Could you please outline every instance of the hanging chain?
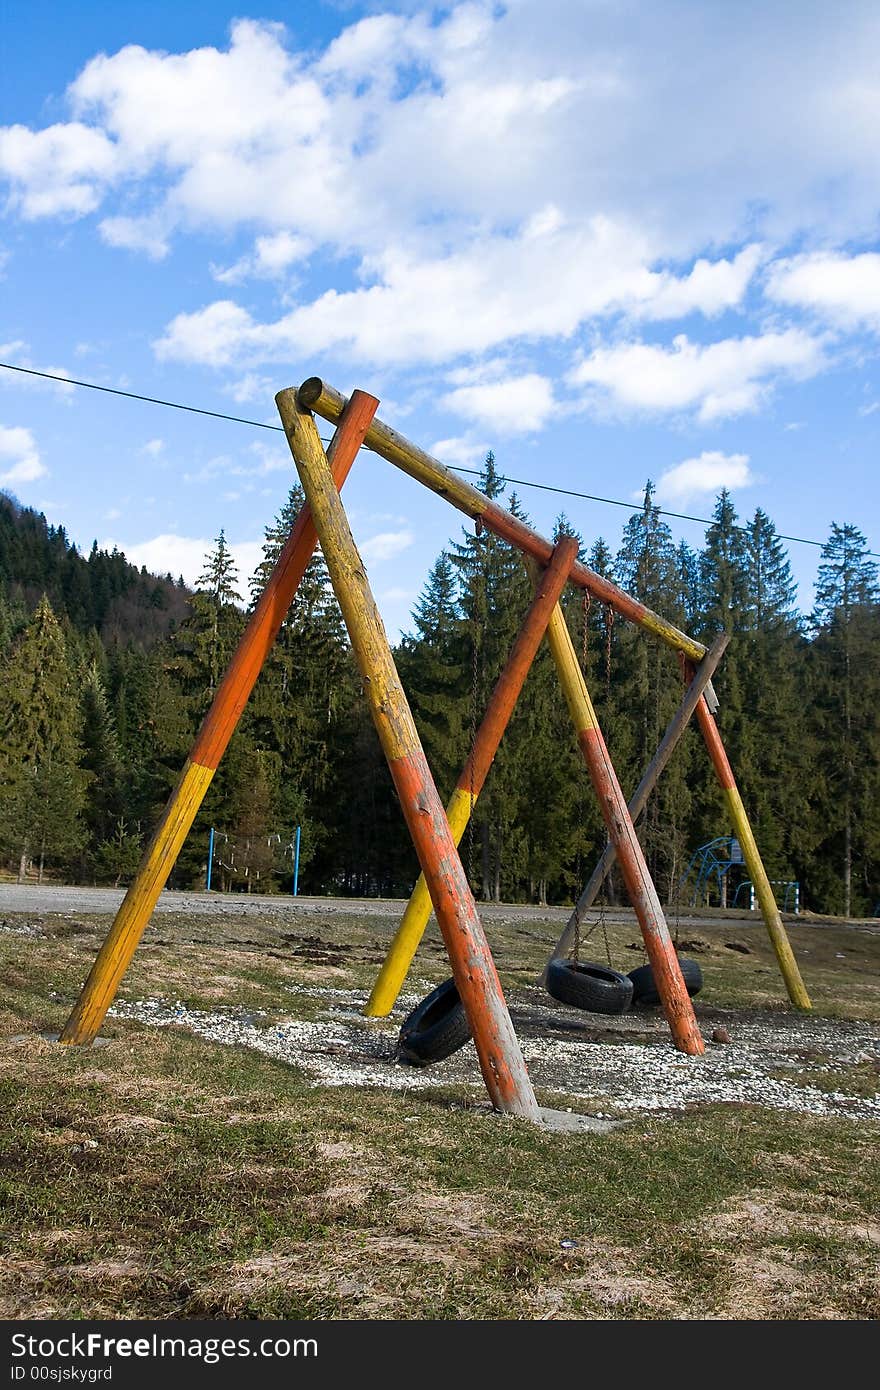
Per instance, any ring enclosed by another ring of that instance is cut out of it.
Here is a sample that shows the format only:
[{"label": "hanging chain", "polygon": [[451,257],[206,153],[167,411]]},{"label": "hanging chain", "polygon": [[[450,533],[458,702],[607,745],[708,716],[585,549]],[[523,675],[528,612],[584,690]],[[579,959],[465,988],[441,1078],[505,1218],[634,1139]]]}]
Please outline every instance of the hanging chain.
[{"label": "hanging chain", "polygon": [[581,663],[585,679],[587,675],[588,647],[588,617],[591,605],[591,594],[587,591],[583,591],[582,602],[582,640]]},{"label": "hanging chain", "polygon": [[605,886],[603,882],[600,898],[599,925],[601,926],[605,949],[606,956],[608,963],[609,969],[613,969],[613,965],[608,935],[606,917],[606,903]]},{"label": "hanging chain", "polygon": [[610,696],[612,645],[612,633],[614,622],[614,610],[610,605],[606,605],[604,610],[605,618],[606,641],[605,648],[605,675],[606,697]]}]

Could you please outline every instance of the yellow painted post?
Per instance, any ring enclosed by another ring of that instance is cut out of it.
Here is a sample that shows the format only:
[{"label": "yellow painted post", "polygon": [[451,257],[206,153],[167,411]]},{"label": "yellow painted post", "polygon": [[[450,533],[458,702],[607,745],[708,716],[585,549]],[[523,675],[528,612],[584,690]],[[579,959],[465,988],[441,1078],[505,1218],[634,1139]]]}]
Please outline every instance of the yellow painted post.
[{"label": "yellow painted post", "polygon": [[[696,707],[696,717],[725,798],[733,827],[743,852],[743,857],[756,892],[765,923],[790,1000],[798,1008],[809,1011],[812,1005],[789,940],[764,866],[715,720],[707,707],[705,698],[701,698]],[[693,669],[689,662],[683,662],[686,677],[692,677]]]},{"label": "yellow painted post", "polygon": [[372,715],[429,891],[451,964],[454,980],[467,1016],[487,1090],[495,1109],[541,1123],[540,1112],[473,898],[438,795],[392,657],[385,631],[310,412],[300,407],[295,390],[287,389],[276,394],[276,403],[313,516],[333,588],[343,614]]},{"label": "yellow painted post", "polygon": [[657,988],[675,1045],[680,1050],[691,1055],[701,1055],[705,1049],[661,906],[598,723],[562,611],[557,604],[547,630],[548,641],[575,728],[577,739],[587,765],[609,836],[615,846],[619,865],[632,905],[637,917]]},{"label": "yellow painted post", "polygon": [[[92,1043],[113,1000],[188,833],[313,552],[317,537],[307,506],[300,513],[206,715],[190,755],[71,1014],[59,1038],[60,1043],[80,1045]],[[378,402],[363,393],[355,393],[330,446],[336,478],[340,486],[350,470]]]},{"label": "yellow painted post", "polygon": [[[575,538],[565,537],[556,546],[490,699],[471,751],[446,810],[447,818],[454,842],[458,846],[484,784],[496,752],[545,631],[551,614],[563,591],[573,562],[577,556],[578,546]],[[430,917],[431,901],[423,873],[414,889],[396,934],[364,1010],[366,1016],[385,1017],[394,1005]]]}]

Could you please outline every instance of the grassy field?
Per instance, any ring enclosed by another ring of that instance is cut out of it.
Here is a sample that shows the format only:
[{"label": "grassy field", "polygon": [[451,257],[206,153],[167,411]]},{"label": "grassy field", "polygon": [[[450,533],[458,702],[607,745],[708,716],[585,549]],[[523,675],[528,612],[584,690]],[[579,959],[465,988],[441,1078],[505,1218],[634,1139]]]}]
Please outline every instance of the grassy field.
[{"label": "grassy field", "polygon": [[[128,1017],[109,1017],[95,1048],[62,1048],[45,1037],[61,1027],[111,919],[13,914],[0,923],[0,1235],[0,1315],[6,1318],[605,1319],[873,1319],[880,1315],[880,1172],[876,1161],[879,1124],[870,1119],[782,1110],[758,1103],[711,1103],[635,1112],[609,1133],[552,1133],[490,1112],[473,1055],[408,1087],[318,1084],[311,1070],[242,1046],[224,1046],[176,1026],[157,1028]],[[268,912],[236,920],[158,915],[122,985],[121,1001],[145,1000],[242,1017],[263,1031],[292,1020],[331,1027],[340,999],[362,1003],[396,924],[397,914],[365,915],[329,909],[298,920]],[[560,1007],[537,1019],[535,982],[558,925],[512,909],[487,926],[518,1030],[546,1026],[548,1054],[574,1036],[582,1059],[620,1057],[637,1042],[666,1058],[671,1046],[661,1018],[650,1018],[631,1036],[614,1035],[599,1017]],[[699,960],[706,984],[695,1002],[704,1037],[721,1021],[737,1040],[737,1026],[788,1018],[785,996],[762,926],[721,919],[709,926],[678,925],[683,952]],[[834,1029],[860,1019],[880,1036],[880,934],[798,924],[791,937],[817,1013]],[[876,1051],[833,1066],[815,1040],[780,1057],[774,1074],[820,1093],[875,1098],[880,1087]],[[537,1091],[542,1105],[614,1115],[614,1097],[573,1082]],[[439,936],[431,930],[407,986],[409,1002],[449,973]],[[619,969],[642,963],[637,928],[622,919],[609,924],[610,947]],[[405,1000],[388,1021],[370,1028],[392,1051]]]}]

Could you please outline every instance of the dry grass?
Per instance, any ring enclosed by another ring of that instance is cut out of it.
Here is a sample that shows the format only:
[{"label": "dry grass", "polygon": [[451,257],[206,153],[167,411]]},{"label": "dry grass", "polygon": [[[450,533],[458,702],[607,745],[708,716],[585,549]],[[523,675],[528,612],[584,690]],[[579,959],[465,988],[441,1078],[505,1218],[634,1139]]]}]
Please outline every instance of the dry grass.
[{"label": "dry grass", "polygon": [[[880,1316],[877,1124],[784,1114],[753,1106],[707,1105],[680,1114],[648,1116],[607,1134],[554,1134],[493,1115],[474,1088],[409,1092],[317,1087],[294,1067],[242,1049],[218,1046],[180,1031],[108,1019],[101,1048],[63,1049],[39,1035],[60,1027],[108,923],[90,919],[77,926],[48,918],[44,936],[0,935],[0,1318],[613,1319],[873,1319]],[[289,922],[159,920],[123,983],[126,998],[165,994],[209,1008],[220,1002],[316,1017],[321,1001],[285,989],[290,983],[365,988],[375,973],[396,920],[337,916],[321,924],[310,918],[299,939]],[[829,1017],[880,1018],[880,939],[839,928],[794,930],[795,945],[818,1010]],[[760,931],[741,922],[699,929],[706,996],[728,1009],[780,1009],[780,986]],[[556,927],[512,915],[490,933],[508,990],[533,982]],[[611,925],[615,953],[627,969],[638,962],[631,923]],[[449,973],[435,937],[418,968],[429,981]],[[803,1064],[814,1085],[824,1059],[811,1058]],[[866,1063],[859,1072],[866,1095],[874,1077]],[[724,945],[735,940],[749,947],[748,955]]]}]

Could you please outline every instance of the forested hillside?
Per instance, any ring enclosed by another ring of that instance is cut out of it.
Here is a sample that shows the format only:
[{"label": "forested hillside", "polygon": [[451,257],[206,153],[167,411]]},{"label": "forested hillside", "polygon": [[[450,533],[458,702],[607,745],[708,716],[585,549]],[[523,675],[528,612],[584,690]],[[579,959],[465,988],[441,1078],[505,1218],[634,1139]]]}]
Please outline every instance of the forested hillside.
[{"label": "forested hillside", "polygon": [[[198,726],[302,501],[297,487],[265,535],[263,563],[245,587],[220,533],[193,594],[94,548],[86,560],[40,516],[0,497],[0,854],[6,873],[103,883],[127,882],[189,750]],[[819,912],[873,915],[880,897],[880,586],[864,537],[853,524],[834,524],[821,556],[813,611],[797,612],[788,556],[769,516],[738,519],[729,494],[720,494],[701,551],[676,543],[653,502],[650,482],[616,549],[601,538],[581,546],[585,562],[706,643],[722,629],[732,637],[715,685],[721,702],[719,723],[771,879],[799,881],[802,905]],[[300,892],[408,894],[417,868],[320,556],[312,562],[171,879],[177,887],[204,887],[209,829],[215,827],[214,887],[290,892],[293,827],[302,826]],[[605,841],[602,823],[547,652],[541,649],[462,844],[462,856],[478,897],[560,902],[577,895]],[[395,656],[442,796],[448,797],[529,599],[530,583],[518,555],[490,534],[466,528],[438,556]],[[681,675],[673,652],[572,590],[565,612],[622,785],[631,794],[681,697]],[[671,900],[695,846],[732,832],[701,739],[690,729],[652,799],[640,834],[662,897]],[[526,514],[488,456],[480,487],[522,517]],[[556,533],[574,531],[560,516]]]}]

